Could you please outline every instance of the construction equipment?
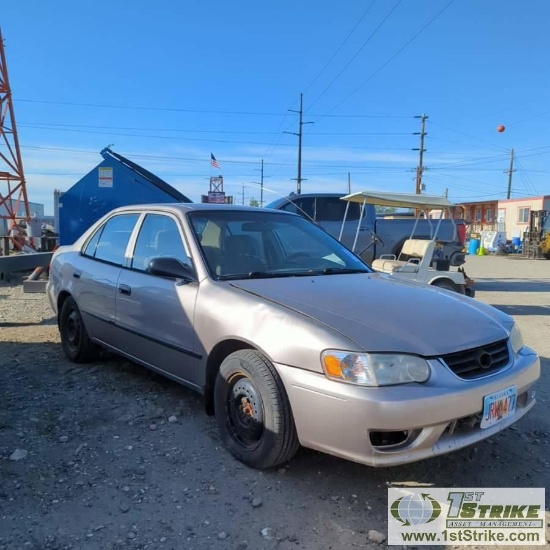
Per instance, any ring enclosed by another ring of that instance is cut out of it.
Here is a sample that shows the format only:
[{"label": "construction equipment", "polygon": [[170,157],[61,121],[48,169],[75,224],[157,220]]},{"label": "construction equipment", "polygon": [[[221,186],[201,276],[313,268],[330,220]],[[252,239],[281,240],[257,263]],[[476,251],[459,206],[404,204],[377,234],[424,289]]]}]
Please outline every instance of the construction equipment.
[{"label": "construction equipment", "polygon": [[530,211],[529,229],[524,234],[523,252],[528,258],[537,259],[546,259],[550,260],[550,210]]}]

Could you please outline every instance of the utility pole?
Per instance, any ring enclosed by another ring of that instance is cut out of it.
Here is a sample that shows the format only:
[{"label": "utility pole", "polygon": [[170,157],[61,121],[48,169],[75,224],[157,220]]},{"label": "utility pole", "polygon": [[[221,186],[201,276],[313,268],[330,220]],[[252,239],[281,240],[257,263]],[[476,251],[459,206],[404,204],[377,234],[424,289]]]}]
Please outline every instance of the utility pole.
[{"label": "utility pole", "polygon": [[427,134],[425,131],[425,123],[428,118],[429,117],[424,114],[420,116],[414,116],[421,119],[421,132],[419,133],[416,132],[412,135],[420,135],[420,147],[412,150],[419,150],[419,162],[418,166],[416,170],[415,191],[416,194],[420,194],[422,190],[422,176],[424,171],[423,160],[423,155],[426,150],[424,148],[424,139]]},{"label": "utility pole", "polygon": [[302,176],[302,147],[303,125],[306,124],[313,124],[313,122],[303,122],[303,93],[300,94],[300,108],[298,111],[290,109],[289,111],[294,112],[299,114],[299,133],[291,132],[283,132],[298,136],[298,156],[297,179],[296,177],[297,185],[297,194],[301,194],[301,183],[306,180]]},{"label": "utility pole", "polygon": [[260,208],[263,208],[263,197],[264,177],[264,161],[265,160],[261,159],[261,174],[260,185],[261,185],[260,192]]},{"label": "utility pole", "polygon": [[259,204],[261,209],[263,206],[263,201],[264,181],[264,177],[271,177],[269,176],[264,176],[264,161],[262,158],[261,163],[261,167],[260,169],[256,169],[254,170],[259,170],[261,175],[260,182],[254,181],[252,183],[261,185],[260,186],[260,200]]},{"label": "utility pole", "polygon": [[508,198],[509,200],[511,196],[512,180],[512,175],[516,170],[513,168],[514,164],[514,149],[512,148],[510,152],[510,163],[509,170],[503,172],[508,174],[507,200]]},{"label": "utility pole", "polygon": [[351,175],[349,171],[348,174],[348,194],[351,194]]},{"label": "utility pole", "polygon": [[242,186],[242,205],[245,205],[245,185],[243,181]]}]

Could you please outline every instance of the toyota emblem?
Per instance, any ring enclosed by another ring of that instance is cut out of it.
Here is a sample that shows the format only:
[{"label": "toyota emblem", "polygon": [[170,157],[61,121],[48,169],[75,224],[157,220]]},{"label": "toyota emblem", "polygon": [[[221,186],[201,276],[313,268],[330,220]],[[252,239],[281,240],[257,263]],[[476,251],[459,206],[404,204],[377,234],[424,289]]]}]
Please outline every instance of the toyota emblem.
[{"label": "toyota emblem", "polygon": [[478,363],[481,368],[485,370],[490,368],[492,365],[492,359],[491,355],[487,352],[485,351],[481,351],[478,356]]}]

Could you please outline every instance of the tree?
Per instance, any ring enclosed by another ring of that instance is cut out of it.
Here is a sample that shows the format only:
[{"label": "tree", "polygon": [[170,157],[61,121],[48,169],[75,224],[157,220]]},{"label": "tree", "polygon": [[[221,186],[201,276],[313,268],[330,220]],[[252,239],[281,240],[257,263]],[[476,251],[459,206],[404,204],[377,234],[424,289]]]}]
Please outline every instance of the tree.
[{"label": "tree", "polygon": [[259,201],[254,198],[251,198],[249,202],[249,206],[254,207],[258,207],[260,206]]}]

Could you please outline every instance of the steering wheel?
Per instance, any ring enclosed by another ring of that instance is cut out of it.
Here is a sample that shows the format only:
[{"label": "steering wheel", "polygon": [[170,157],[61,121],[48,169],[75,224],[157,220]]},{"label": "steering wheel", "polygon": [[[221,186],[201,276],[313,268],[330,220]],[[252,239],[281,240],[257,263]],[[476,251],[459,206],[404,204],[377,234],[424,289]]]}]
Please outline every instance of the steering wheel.
[{"label": "steering wheel", "polygon": [[362,256],[362,254],[368,250],[373,244],[377,243],[384,247],[385,247],[385,243],[384,242],[373,230],[369,229],[370,232],[372,236],[371,242],[359,252],[357,254],[358,256]]},{"label": "steering wheel", "polygon": [[378,243],[382,246],[385,247],[385,244],[383,240],[372,230],[370,230],[370,234],[371,232],[373,242]]}]

